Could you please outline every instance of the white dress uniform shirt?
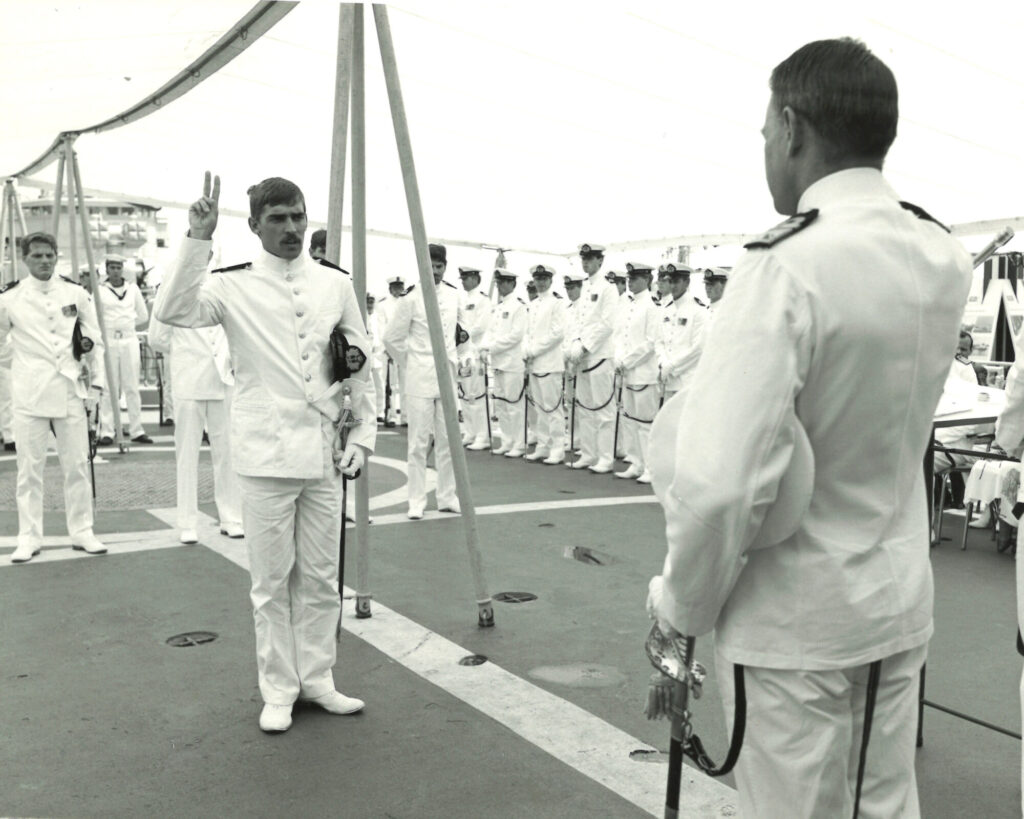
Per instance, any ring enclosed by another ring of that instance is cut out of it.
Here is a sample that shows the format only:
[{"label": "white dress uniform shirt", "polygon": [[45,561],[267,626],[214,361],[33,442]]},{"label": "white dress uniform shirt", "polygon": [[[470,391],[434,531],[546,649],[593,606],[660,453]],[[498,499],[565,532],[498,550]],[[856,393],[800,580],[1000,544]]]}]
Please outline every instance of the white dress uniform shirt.
[{"label": "white dress uniform shirt", "polygon": [[527,311],[525,303],[512,293],[500,299],[493,311],[489,325],[484,337],[483,344],[489,351],[491,366],[496,370],[519,373],[524,372],[523,345],[527,324]]},{"label": "white dress uniform shirt", "polygon": [[617,334],[615,349],[615,364],[622,368],[625,385],[638,385],[655,384],[658,379],[658,366],[655,354],[655,343],[657,339],[659,327],[659,312],[648,290],[637,294],[630,293],[625,308],[620,330]]},{"label": "white dress uniform shirt", "polygon": [[708,310],[697,303],[687,292],[678,300],[671,300],[660,313],[660,329],[655,349],[666,392],[674,393],[684,389],[692,377],[701,354],[703,337],[708,316]]},{"label": "white dress uniform shirt", "polygon": [[472,290],[463,292],[465,322],[464,329],[469,333],[472,355],[475,356],[492,317],[492,303],[487,294],[478,286]]},{"label": "white dress uniform shirt", "polygon": [[98,287],[101,300],[105,327],[108,332],[119,338],[125,337],[136,338],[136,326],[145,324],[149,318],[148,310],[143,296],[137,285],[126,281],[119,287],[114,287],[109,281],[105,281]]},{"label": "white dress uniform shirt", "polygon": [[564,371],[564,359],[562,348],[566,333],[566,306],[564,300],[556,295],[549,289],[528,306],[527,315],[527,328],[523,347],[525,356],[531,359],[530,368],[532,373],[560,373]]},{"label": "white dress uniform shirt", "polygon": [[[35,417],[62,418],[67,416],[69,387],[80,400],[88,397],[88,383],[101,387],[106,383],[103,362],[104,345],[91,296],[83,286],[53,274],[47,282],[29,276],[0,293],[0,338],[8,339],[4,351],[7,366],[11,368],[11,391],[12,409]],[[83,336],[93,340],[93,350],[85,356],[83,362],[76,361],[72,353],[71,338],[75,323],[79,318]],[[89,382],[82,375],[87,365]]]},{"label": "white dress uniform shirt", "polygon": [[[164,323],[187,327],[223,326],[229,345],[236,378],[231,415],[231,450],[235,470],[242,475],[287,478],[322,478],[334,470],[327,451],[322,462],[309,456],[322,451],[322,419],[337,421],[343,401],[342,385],[335,382],[329,350],[330,332],[338,323],[350,343],[369,355],[369,343],[349,278],[304,256],[288,261],[261,250],[248,269],[217,274],[204,279],[211,242],[185,237],[174,273],[162,285],[162,302],[155,316]],[[348,442],[373,449],[376,433],[374,400],[368,366],[345,382],[350,387],[353,415],[360,422],[349,430]]]},{"label": "white dress uniform shirt", "polygon": [[579,339],[588,352],[580,362],[583,369],[596,364],[599,360],[612,357],[614,350],[614,342],[613,335],[621,302],[617,287],[606,280],[598,271],[590,276],[583,284],[578,302],[579,316]]},{"label": "white dress uniform shirt", "polygon": [[[932,419],[957,341],[959,324],[971,279],[971,257],[943,228],[904,209],[878,170],[859,168],[831,174],[810,185],[799,201],[799,211],[820,210],[815,222],[771,247],[749,251],[736,266],[714,320],[680,417],[673,476],[664,491],[668,552],[664,567],[664,596],[658,610],[679,631],[697,636],[716,628],[716,645],[729,662],[774,669],[845,669],[923,645],[932,634],[932,579],[922,458],[931,436]],[[794,410],[810,441],[815,468],[809,506],[793,534],[774,544],[761,540],[761,527],[794,451]]]}]

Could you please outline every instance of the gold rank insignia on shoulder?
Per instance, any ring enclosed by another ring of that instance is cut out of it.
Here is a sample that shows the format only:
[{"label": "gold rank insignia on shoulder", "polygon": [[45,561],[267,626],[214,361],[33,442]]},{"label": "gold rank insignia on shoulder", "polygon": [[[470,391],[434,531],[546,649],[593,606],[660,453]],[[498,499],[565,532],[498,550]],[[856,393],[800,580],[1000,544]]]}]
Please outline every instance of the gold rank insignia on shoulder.
[{"label": "gold rank insignia on shoulder", "polygon": [[818,209],[813,209],[805,212],[796,214],[745,245],[745,249],[759,249],[770,248],[804,229],[816,219],[819,213]]},{"label": "gold rank insignia on shoulder", "polygon": [[252,261],[215,269],[210,272],[215,273],[234,272],[244,270],[249,270],[252,266]]},{"label": "gold rank insignia on shoulder", "polygon": [[17,286],[20,282],[20,280],[16,280],[0,288],[0,294],[5,293],[11,290]]}]

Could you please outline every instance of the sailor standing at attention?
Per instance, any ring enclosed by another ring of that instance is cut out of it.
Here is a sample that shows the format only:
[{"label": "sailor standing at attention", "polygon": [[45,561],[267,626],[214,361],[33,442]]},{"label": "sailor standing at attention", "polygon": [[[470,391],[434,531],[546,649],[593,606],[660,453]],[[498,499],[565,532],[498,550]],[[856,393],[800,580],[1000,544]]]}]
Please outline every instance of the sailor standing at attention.
[{"label": "sailor standing at attention", "polygon": [[561,464],[564,459],[564,425],[562,391],[562,381],[565,368],[562,347],[566,329],[565,307],[562,298],[551,290],[554,272],[552,268],[539,264],[530,270],[538,293],[537,299],[528,305],[528,324],[523,347],[529,382],[528,396],[537,410],[536,429],[537,445],[533,453],[526,456],[527,461],[543,460],[548,465]]},{"label": "sailor standing at attention", "polygon": [[152,445],[152,439],[146,434],[141,420],[140,375],[141,354],[137,330],[145,329],[149,320],[149,313],[143,295],[136,283],[124,281],[124,257],[111,255],[105,261],[107,280],[99,285],[96,291],[101,301],[111,360],[112,376],[115,380],[100,402],[99,444],[106,445],[112,444],[115,434],[111,401],[119,401],[122,391],[126,399],[129,421],[129,433],[133,442]]},{"label": "sailor standing at attention", "polygon": [[701,347],[708,310],[696,302],[688,292],[692,269],[685,265],[667,262],[659,267],[659,282],[664,278],[667,283],[666,296],[663,300],[658,338],[655,349],[659,367],[659,376],[664,392],[664,398],[666,402],[683,389],[690,380],[700,358]]},{"label": "sailor standing at attention", "polygon": [[[436,501],[439,512],[461,513],[455,480],[425,306],[422,290],[413,284],[395,305],[384,333],[383,342],[392,359],[402,364],[404,383],[402,411],[408,426],[407,460],[408,478],[408,519],[422,520],[426,504],[426,462],[432,439],[437,473]],[[445,345],[445,355],[453,385],[460,355],[469,336],[465,333],[461,298],[455,287],[442,279],[447,266],[445,246],[430,243],[429,250]]]},{"label": "sailor standing at attention", "polygon": [[466,329],[470,338],[466,360],[459,377],[459,385],[464,422],[463,445],[472,450],[489,449],[491,444],[488,438],[487,405],[485,394],[486,384],[483,365],[479,353],[479,347],[491,319],[491,302],[486,293],[481,290],[481,270],[470,267],[459,267],[459,274],[464,290],[463,305],[465,313]]},{"label": "sailor standing at attention", "polygon": [[527,311],[525,303],[515,295],[517,273],[504,268],[495,268],[494,275],[499,297],[486,333],[481,342],[481,358],[489,361],[494,373],[493,392],[502,443],[495,453],[512,458],[522,457],[526,452],[526,439],[524,434],[525,404],[525,370],[523,345],[527,324]]},{"label": "sailor standing at attention", "polygon": [[668,555],[647,603],[663,629],[700,637],[712,631],[727,722],[733,718],[734,671],[744,675],[747,703],[746,736],[735,770],[740,812],[746,819],[844,817],[911,819],[920,815],[914,765],[921,668],[933,630],[933,591],[923,457],[931,439],[932,420],[952,359],[972,273],[971,259],[957,239],[919,207],[902,202],[880,172],[899,120],[893,72],[860,42],[848,38],[810,42],[774,68],[763,132],[766,179],[777,211],[791,218],[752,242],[730,275],[729,296],[718,303],[690,389],[667,403],[684,402],[677,423],[652,430],[650,467],[665,514]]},{"label": "sailor standing at attention", "polygon": [[572,346],[569,360],[577,369],[577,421],[584,421],[579,426],[581,458],[571,465],[575,469],[587,468],[596,473],[611,473],[614,464],[615,374],[613,361],[614,343],[613,335],[620,305],[619,294],[615,285],[605,280],[599,273],[604,257],[604,248],[598,245],[584,244],[579,247],[582,266],[588,277],[583,286],[580,298],[579,332]]},{"label": "sailor standing at attention", "polygon": [[[163,284],[156,318],[179,327],[224,326],[236,375],[231,411],[231,455],[242,493],[242,512],[251,573],[259,687],[264,704],[259,723],[264,732],[282,732],[290,727],[293,702],[301,696],[333,714],[350,714],[363,708],[364,702],[337,692],[332,674],[337,649],[335,633],[339,618],[338,554],[341,520],[342,476],[355,476],[373,447],[376,434],[374,398],[365,359],[370,348],[351,280],[302,253],[307,220],[303,193],[294,183],[282,178],[268,178],[249,189],[250,227],[263,246],[255,260],[207,277],[206,266],[217,221],[220,180],[206,174],[202,197],[189,207],[189,229],[172,274]],[[332,332],[338,330],[361,355],[362,363],[339,382],[330,350]],[[338,423],[348,390],[354,423],[342,448]]]},{"label": "sailor standing at attention", "polygon": [[54,273],[58,246],[52,234],[31,233],[21,240],[21,256],[31,275],[0,290],[0,345],[7,340],[0,366],[10,368],[14,435],[17,442],[17,480],[18,542],[10,562],[25,563],[40,553],[43,535],[43,481],[49,441],[54,435],[63,475],[67,528],[74,549],[100,555],[108,550],[93,534],[93,513],[88,456],[89,442],[85,402],[94,410],[104,382],[103,343],[91,295],[81,285]]}]

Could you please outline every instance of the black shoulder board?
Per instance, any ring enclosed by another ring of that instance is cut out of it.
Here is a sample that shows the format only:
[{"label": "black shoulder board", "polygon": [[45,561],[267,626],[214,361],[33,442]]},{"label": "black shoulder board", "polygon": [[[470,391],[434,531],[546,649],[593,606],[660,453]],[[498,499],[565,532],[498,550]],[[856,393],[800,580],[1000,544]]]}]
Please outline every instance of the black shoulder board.
[{"label": "black shoulder board", "polygon": [[251,269],[253,263],[249,262],[245,262],[231,266],[224,267],[212,270],[211,273],[216,273],[231,272]]},{"label": "black shoulder board", "polygon": [[442,283],[454,289],[458,289],[454,285],[447,281],[443,280],[442,279]]},{"label": "black shoulder board", "polygon": [[553,295],[555,298],[562,299],[563,297],[562,295],[557,292],[554,292]]},{"label": "black shoulder board", "polygon": [[517,300],[522,304],[526,304],[526,303],[521,297],[517,297]]},{"label": "black shoulder board", "polygon": [[900,206],[914,214],[918,218],[935,223],[947,233],[951,232],[948,227],[933,217],[926,211],[922,208],[914,204],[903,201],[899,201]]},{"label": "black shoulder board", "polygon": [[709,305],[702,301],[698,298],[694,297],[694,301],[700,306],[705,308]]},{"label": "black shoulder board", "polygon": [[84,288],[84,286],[78,282],[64,275],[60,275],[59,278],[65,281],[74,285],[79,286]]},{"label": "black shoulder board", "polygon": [[0,294],[4,293],[12,289],[17,286],[20,282],[20,280],[16,280],[0,288]]},{"label": "black shoulder board", "polygon": [[343,268],[325,259],[317,259],[318,263],[323,266],[333,269],[337,270],[347,275],[351,276],[351,273]]},{"label": "black shoulder board", "polygon": [[813,209],[805,212],[796,214],[773,228],[758,238],[743,245],[747,249],[758,249],[769,248],[802,230],[814,221],[819,213],[818,209]]},{"label": "black shoulder board", "polygon": [[413,285],[409,285],[405,290],[403,294],[403,295],[407,295],[413,291],[416,285],[414,283]]}]

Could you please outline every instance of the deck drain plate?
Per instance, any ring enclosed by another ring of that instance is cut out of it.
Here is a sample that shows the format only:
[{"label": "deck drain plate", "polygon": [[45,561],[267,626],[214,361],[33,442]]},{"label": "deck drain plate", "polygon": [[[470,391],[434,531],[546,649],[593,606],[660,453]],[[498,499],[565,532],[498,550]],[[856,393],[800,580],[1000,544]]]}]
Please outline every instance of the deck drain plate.
[{"label": "deck drain plate", "polygon": [[537,599],[536,595],[526,592],[501,592],[494,595],[493,598],[495,601],[507,603],[518,603],[529,602]]},{"label": "deck drain plate", "polygon": [[214,641],[218,637],[217,633],[205,631],[192,631],[169,637],[165,643],[173,647],[190,647],[200,645]]},{"label": "deck drain plate", "polygon": [[476,654],[471,654],[461,658],[458,662],[461,666],[474,666],[481,665],[486,662],[488,658],[484,655]]}]

